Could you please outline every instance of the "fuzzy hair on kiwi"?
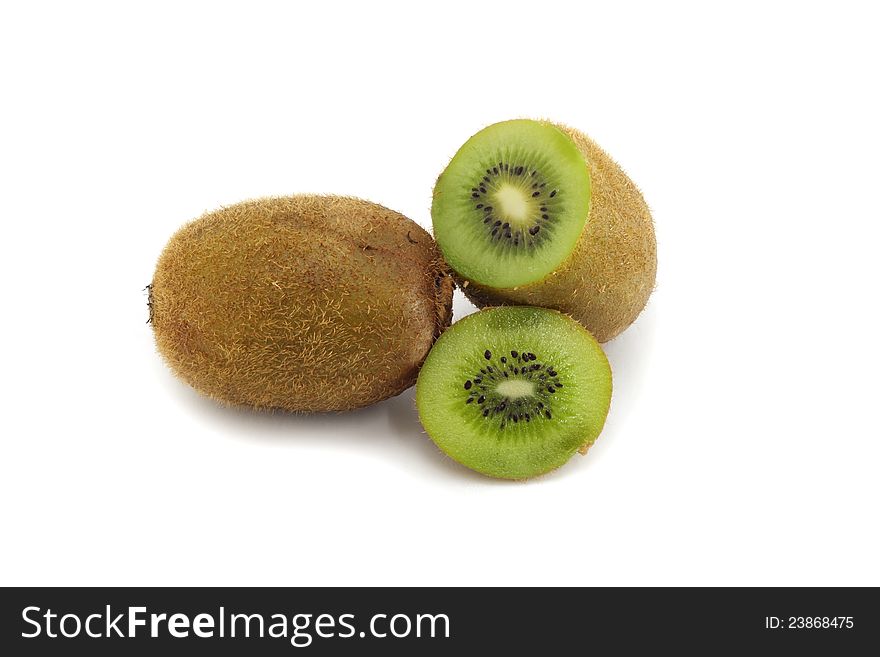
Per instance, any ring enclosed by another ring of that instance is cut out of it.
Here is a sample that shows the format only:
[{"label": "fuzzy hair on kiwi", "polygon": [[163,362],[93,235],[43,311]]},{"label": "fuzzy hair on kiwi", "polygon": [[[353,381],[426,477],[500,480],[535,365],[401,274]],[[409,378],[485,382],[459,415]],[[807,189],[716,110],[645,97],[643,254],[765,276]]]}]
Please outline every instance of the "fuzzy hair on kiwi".
[{"label": "fuzzy hair on kiwi", "polygon": [[172,237],[159,258],[150,289],[151,321],[158,351],[175,374],[203,394],[224,404],[303,412],[339,411],[359,408],[395,395],[411,386],[433,342],[450,323],[453,281],[431,236],[413,221],[387,208],[360,199],[336,196],[299,195],[251,200],[208,213],[184,226]]},{"label": "fuzzy hair on kiwi", "polygon": [[[585,134],[571,127],[546,121],[515,120],[503,124],[532,124],[553,128],[567,137],[581,155],[588,171],[588,209],[582,232],[565,260],[539,280],[506,286],[492,285],[464,272],[454,246],[449,244],[438,224],[444,220],[438,209],[441,194],[449,194],[450,190],[443,191],[444,170],[435,189],[433,215],[436,238],[442,252],[454,270],[457,281],[466,296],[478,307],[501,305],[530,305],[555,309],[574,317],[601,342],[611,340],[633,323],[645,306],[655,284],[657,265],[657,251],[654,227],[650,211],[640,191],[615,161]],[[489,206],[483,185],[471,189],[463,188],[460,193],[466,196],[473,195],[475,207]],[[515,167],[517,160],[529,158],[522,148],[511,147],[510,167]],[[554,193],[539,189],[534,194],[545,193],[536,202]],[[474,173],[477,181],[485,173],[482,169]],[[492,172],[491,166],[485,179],[489,182]],[[537,232],[540,227],[537,223],[531,230]],[[490,265],[490,256],[481,264]]]}]

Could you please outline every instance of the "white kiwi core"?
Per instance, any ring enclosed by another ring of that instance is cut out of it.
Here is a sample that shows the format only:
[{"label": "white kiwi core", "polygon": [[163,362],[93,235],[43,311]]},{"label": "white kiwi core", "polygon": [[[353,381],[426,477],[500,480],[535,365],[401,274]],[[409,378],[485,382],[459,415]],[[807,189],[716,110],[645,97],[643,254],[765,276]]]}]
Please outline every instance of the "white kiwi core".
[{"label": "white kiwi core", "polygon": [[533,396],[535,393],[535,384],[531,381],[519,379],[509,379],[499,383],[496,388],[496,392],[512,400]]},{"label": "white kiwi core", "polygon": [[500,185],[494,194],[494,201],[500,210],[499,215],[515,226],[530,224],[534,210],[532,200],[525,190],[517,185],[507,183]]}]

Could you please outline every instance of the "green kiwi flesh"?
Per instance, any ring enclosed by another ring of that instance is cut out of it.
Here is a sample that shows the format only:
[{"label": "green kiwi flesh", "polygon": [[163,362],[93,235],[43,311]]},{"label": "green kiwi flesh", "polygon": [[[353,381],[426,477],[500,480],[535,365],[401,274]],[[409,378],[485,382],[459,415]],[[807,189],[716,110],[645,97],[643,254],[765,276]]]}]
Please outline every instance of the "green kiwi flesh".
[{"label": "green kiwi flesh", "polygon": [[599,344],[579,323],[559,312],[541,308],[513,306],[485,309],[456,322],[438,339],[421,369],[416,386],[416,398],[419,416],[428,434],[443,452],[462,464],[487,476],[509,479],[524,479],[543,474],[564,464],[578,450],[584,451],[599,437],[610,406],[612,386],[610,366]]},{"label": "green kiwi flesh", "polygon": [[504,288],[527,284],[542,279],[561,265],[569,256],[580,236],[588,213],[590,200],[590,180],[586,162],[572,141],[552,124],[526,120],[515,120],[489,126],[470,139],[456,154],[436,184],[432,208],[435,235],[451,267],[462,277],[493,287]]},{"label": "green kiwi flesh", "polygon": [[[580,321],[601,343],[613,338],[630,325],[644,308],[654,287],[657,266],[655,233],[650,212],[639,190],[616,163],[586,135],[565,125],[522,119],[494,124],[477,133],[463,145],[436,182],[432,208],[434,234],[465,295],[479,307],[504,304],[541,306],[562,311]],[[505,214],[498,214],[505,201],[525,219],[514,225]]]},{"label": "green kiwi flesh", "polygon": [[430,235],[405,216],[370,202],[347,197],[300,195],[248,201],[207,214],[183,227],[173,236],[160,256],[150,289],[151,319],[158,350],[174,373],[202,393],[225,404],[306,412],[349,410],[396,395],[414,383],[419,368],[437,336],[450,323],[453,282]]}]

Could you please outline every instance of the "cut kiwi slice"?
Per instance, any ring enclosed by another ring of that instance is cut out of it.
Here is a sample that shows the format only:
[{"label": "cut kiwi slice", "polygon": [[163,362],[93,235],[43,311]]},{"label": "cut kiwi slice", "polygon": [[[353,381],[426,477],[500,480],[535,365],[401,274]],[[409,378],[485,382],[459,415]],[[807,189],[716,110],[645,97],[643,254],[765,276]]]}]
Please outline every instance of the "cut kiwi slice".
[{"label": "cut kiwi slice", "polygon": [[556,310],[519,306],[486,309],[458,321],[439,338],[421,369],[417,382],[416,397],[420,418],[429,436],[445,453],[463,465],[490,476],[511,479],[526,479],[560,467],[577,451],[589,447],[601,432],[610,404],[612,384],[609,364],[598,342],[579,323]]},{"label": "cut kiwi slice", "polygon": [[552,308],[575,318],[602,343],[613,338],[633,323],[645,306],[654,287],[657,269],[657,246],[651,213],[639,189],[614,160],[583,132],[561,124],[523,119],[498,123],[482,130],[465,143],[439,178],[435,187],[432,218],[437,243],[465,295],[477,306],[520,305]]},{"label": "cut kiwi slice", "polygon": [[435,186],[432,213],[435,236],[448,262],[460,276],[490,287],[507,288],[539,281],[558,268],[571,254],[581,235],[589,212],[591,195],[590,175],[586,161],[571,138],[551,123],[528,120],[512,120],[491,125],[471,137],[455,155]]}]

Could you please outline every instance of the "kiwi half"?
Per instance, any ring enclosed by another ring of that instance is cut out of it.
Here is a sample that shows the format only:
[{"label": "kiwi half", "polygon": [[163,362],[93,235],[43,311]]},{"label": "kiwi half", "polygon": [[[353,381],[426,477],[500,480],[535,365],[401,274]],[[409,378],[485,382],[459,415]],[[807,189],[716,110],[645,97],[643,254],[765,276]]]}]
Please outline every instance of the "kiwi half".
[{"label": "kiwi half", "polygon": [[411,220],[391,210],[363,200],[342,197],[301,195],[248,201],[209,213],[185,226],[172,237],[159,259],[150,290],[151,316],[157,347],[172,370],[198,391],[223,403],[309,412],[353,409],[396,395],[414,383],[420,366],[437,336],[450,323],[453,282],[431,236]]},{"label": "kiwi half", "polygon": [[610,405],[612,385],[610,366],[599,344],[579,323],[557,311],[523,306],[489,308],[458,321],[439,338],[422,367],[416,386],[417,407],[424,428],[440,449],[461,464],[494,478],[520,479],[536,476],[562,466],[577,450],[586,451],[602,430]]},{"label": "kiwi half", "polygon": [[656,271],[656,242],[651,214],[639,190],[613,160],[592,141],[577,130],[549,122],[522,119],[496,123],[477,133],[462,146],[435,184],[432,215],[435,238],[447,262],[451,265],[465,294],[479,307],[503,304],[535,305],[556,309],[571,315],[603,342],[616,336],[633,322],[644,307],[654,286]]}]

